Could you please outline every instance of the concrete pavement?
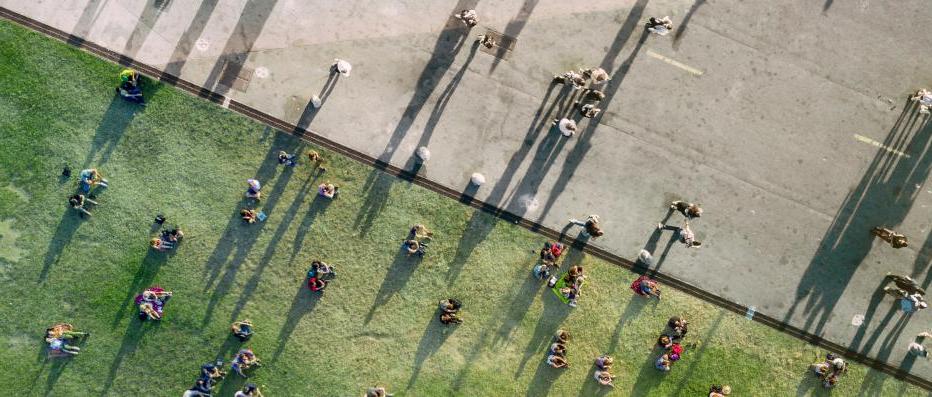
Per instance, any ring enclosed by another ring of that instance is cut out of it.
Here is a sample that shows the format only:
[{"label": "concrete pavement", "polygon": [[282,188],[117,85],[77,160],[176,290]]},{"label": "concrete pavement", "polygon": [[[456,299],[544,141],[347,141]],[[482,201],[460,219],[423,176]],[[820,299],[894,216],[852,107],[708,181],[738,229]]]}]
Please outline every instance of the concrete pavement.
[{"label": "concrete pavement", "polygon": [[[800,1],[764,2],[670,0],[664,1],[395,1],[391,2],[266,0],[33,1],[0,0],[2,6],[154,66],[395,165],[411,168],[416,147],[429,146],[433,158],[419,171],[432,181],[463,190],[471,173],[482,172],[488,180],[475,197],[558,230],[571,218],[599,213],[608,232],[592,243],[632,260],[644,246],[655,253],[655,267],[692,284],[932,380],[932,364],[907,359],[906,344],[929,327],[928,312],[906,317],[893,310],[894,301],[876,292],[886,271],[911,275],[928,287],[932,239],[929,225],[932,188],[928,187],[932,130],[904,99],[918,88],[932,86],[932,77],[917,56],[932,50],[932,37],[895,26],[918,26],[932,17],[932,10],[922,0],[904,0],[891,4]],[[550,82],[552,75],[572,68],[602,66],[611,74],[601,117],[580,122],[580,134],[566,139],[549,127],[553,118],[570,111],[574,93]],[[702,203],[705,215],[693,225],[704,247],[690,250],[654,231],[670,200],[681,198]],[[488,27],[518,39],[504,61],[478,49],[472,41]],[[883,224],[909,235],[912,247],[896,250],[869,237],[869,228]],[[646,34],[642,25],[649,16],[671,15],[677,28],[665,38]],[[448,16],[460,9],[476,7],[481,24],[470,31]],[[337,56],[353,63],[352,76],[328,81],[328,68]],[[326,99],[320,111],[307,107],[314,93]],[[465,242],[457,258],[464,261],[471,249]]]}]

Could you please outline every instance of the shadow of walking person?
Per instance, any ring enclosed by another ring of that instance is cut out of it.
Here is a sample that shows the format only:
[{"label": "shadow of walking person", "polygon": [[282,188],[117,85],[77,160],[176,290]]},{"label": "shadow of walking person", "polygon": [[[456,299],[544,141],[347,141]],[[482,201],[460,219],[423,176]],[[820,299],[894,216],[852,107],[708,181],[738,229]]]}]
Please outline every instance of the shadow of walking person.
[{"label": "shadow of walking person", "polygon": [[302,284],[296,294],[277,338],[278,344],[272,356],[271,362],[276,362],[285,349],[290,339],[291,335],[297,327],[300,322],[307,314],[312,312],[322,297],[321,293],[312,292]]}]

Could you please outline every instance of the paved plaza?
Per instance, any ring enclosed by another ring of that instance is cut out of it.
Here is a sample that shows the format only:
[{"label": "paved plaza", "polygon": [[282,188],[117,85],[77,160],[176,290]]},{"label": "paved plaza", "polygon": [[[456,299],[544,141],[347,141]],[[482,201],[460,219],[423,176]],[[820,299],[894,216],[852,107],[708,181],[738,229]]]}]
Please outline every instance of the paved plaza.
[{"label": "paved plaza", "polygon": [[[932,363],[907,358],[906,347],[918,332],[930,330],[929,312],[905,316],[879,288],[887,272],[911,275],[927,287],[932,279],[928,267],[932,253],[932,187],[926,184],[932,164],[932,129],[906,97],[920,88],[932,86],[932,71],[920,62],[932,49],[932,36],[915,29],[932,18],[928,1],[735,1],[715,0],[461,1],[137,0],[0,1],[1,6],[159,68],[394,165],[411,169],[416,148],[427,145],[433,156],[419,171],[425,177],[453,189],[466,190],[471,173],[481,172],[488,180],[475,197],[560,231],[570,218],[600,214],[607,234],[590,243],[632,260],[643,247],[653,252],[659,271],[931,380]],[[550,127],[552,119],[570,111],[576,92],[550,82],[555,73],[598,65],[610,72],[601,116],[580,122],[579,134],[567,139]],[[692,226],[703,247],[690,250],[655,229],[673,199],[701,202],[705,212]],[[882,224],[908,235],[911,247],[897,250],[870,236],[869,229]],[[490,29],[516,39],[513,48],[487,52],[474,44],[475,37]],[[647,34],[643,26],[648,16],[671,16],[677,28],[665,37]],[[449,16],[466,7],[478,10],[480,24],[471,30]],[[352,62],[352,76],[334,78],[327,73],[335,57]],[[313,94],[324,99],[319,111],[309,105]],[[389,178],[377,178],[372,184],[397,183]],[[466,257],[474,247],[461,243]]]}]

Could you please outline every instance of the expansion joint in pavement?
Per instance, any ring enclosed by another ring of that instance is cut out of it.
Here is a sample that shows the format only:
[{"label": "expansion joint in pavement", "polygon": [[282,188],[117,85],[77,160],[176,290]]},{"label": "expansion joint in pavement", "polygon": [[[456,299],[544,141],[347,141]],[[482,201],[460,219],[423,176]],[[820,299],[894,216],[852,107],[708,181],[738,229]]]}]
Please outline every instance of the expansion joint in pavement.
[{"label": "expansion joint in pavement", "polygon": [[0,7],[0,18],[4,18],[30,29],[79,48],[109,61],[133,68],[146,75],[239,113],[274,128],[291,133],[304,140],[341,154],[386,173],[453,199],[551,239],[563,241],[586,253],[639,274],[646,274],[666,285],[725,309],[829,351],[842,355],[852,360],[932,392],[932,381],[913,375],[904,370],[838,344],[764,314],[756,313],[755,309],[729,300],[671,276],[649,269],[640,264],[612,253],[605,249],[568,236],[564,233],[540,224],[430,180],[412,171],[403,169],[359,151],[345,146],[300,127],[263,112],[218,93],[98,45],[2,7]]}]

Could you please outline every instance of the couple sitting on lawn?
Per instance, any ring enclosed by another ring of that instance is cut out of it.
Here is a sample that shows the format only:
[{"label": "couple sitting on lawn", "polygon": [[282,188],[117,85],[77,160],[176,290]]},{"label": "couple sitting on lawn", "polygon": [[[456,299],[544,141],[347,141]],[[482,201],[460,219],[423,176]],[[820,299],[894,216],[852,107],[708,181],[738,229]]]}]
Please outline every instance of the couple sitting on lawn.
[{"label": "couple sitting on lawn", "polygon": [[149,319],[154,320],[161,320],[164,306],[167,301],[172,296],[172,292],[166,291],[160,287],[155,286],[147,289],[135,297],[135,302],[139,310],[138,315],[140,319],[144,321]]},{"label": "couple sitting on lawn", "polygon": [[336,277],[334,267],[318,260],[313,261],[310,269],[307,274],[307,282],[309,290],[316,292],[321,291],[327,287],[329,281]]},{"label": "couple sitting on lawn", "polygon": [[424,225],[418,224],[412,227],[407,238],[403,242],[402,248],[405,250],[408,256],[412,255],[423,256],[426,252],[428,242],[431,240],[433,233],[427,229]]}]

